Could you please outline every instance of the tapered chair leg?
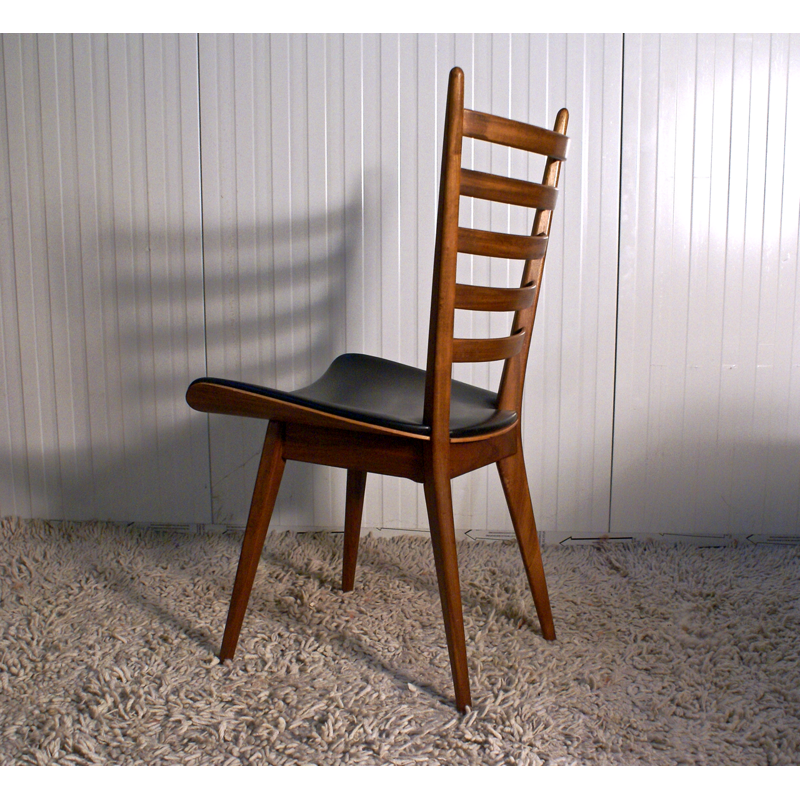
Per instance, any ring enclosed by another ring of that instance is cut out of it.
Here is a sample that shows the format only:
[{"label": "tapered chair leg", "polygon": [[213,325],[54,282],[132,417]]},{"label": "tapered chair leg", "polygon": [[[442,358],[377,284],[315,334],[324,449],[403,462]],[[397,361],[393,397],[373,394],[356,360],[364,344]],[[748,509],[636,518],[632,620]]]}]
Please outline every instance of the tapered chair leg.
[{"label": "tapered chair leg", "polygon": [[283,453],[284,426],[280,423],[270,422],[266,434],[247,523],[220,653],[220,660],[231,659],[234,654],[269,524],[273,511],[285,464]]},{"label": "tapered chair leg", "polygon": [[364,496],[367,473],[362,471],[348,470],[347,475],[344,538],[343,564],[342,573],[342,591],[347,592],[352,591],[354,587]]},{"label": "tapered chair leg", "polygon": [[523,455],[521,440],[518,440],[516,454],[496,462],[509,509],[528,580],[533,597],[543,636],[548,641],[556,638],[539,542],[529,490]]},{"label": "tapered chair leg", "polygon": [[426,455],[424,489],[436,569],[457,708],[463,714],[471,702],[459,576],[458,570],[449,468],[446,462],[437,464],[433,457]]}]

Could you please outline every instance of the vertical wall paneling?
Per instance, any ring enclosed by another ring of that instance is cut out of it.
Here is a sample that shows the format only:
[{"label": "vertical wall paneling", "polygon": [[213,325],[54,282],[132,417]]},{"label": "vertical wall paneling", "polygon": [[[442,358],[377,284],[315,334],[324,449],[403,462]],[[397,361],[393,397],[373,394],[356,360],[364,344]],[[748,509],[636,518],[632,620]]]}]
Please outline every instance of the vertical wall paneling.
[{"label": "vertical wall paneling", "polygon": [[[567,219],[554,232],[542,319],[532,353],[532,373],[547,377],[532,383],[526,399],[525,436],[542,528],[605,531],[608,521],[617,219],[621,37],[484,34],[431,35],[279,35],[261,36],[200,36],[201,122],[209,372],[292,388],[316,378],[333,356],[345,351],[365,352],[421,366],[425,365],[431,269],[447,74],[455,62],[466,68],[468,105],[549,126],[562,105],[573,108],[573,150],[558,218]],[[264,424],[211,417],[210,426],[214,519],[218,522],[244,522]],[[341,525],[343,478],[335,470],[291,464],[278,500],[275,525]],[[368,484],[364,525],[417,529],[427,524],[421,490],[405,481],[374,476]],[[454,482],[456,521],[460,528],[510,528],[497,475],[485,470]],[[505,285],[519,280],[518,267],[473,257],[461,265],[475,282]],[[471,211],[477,225],[502,230],[531,225],[527,214],[476,203]],[[478,167],[507,174],[512,156],[522,167],[528,157],[474,145],[464,157]],[[464,376],[480,385],[497,386],[499,365],[458,365]],[[509,322],[476,315],[463,321],[472,335],[500,335]],[[539,180],[543,163],[530,161],[529,177]],[[562,236],[566,224],[586,237]]]},{"label": "vertical wall paneling", "polygon": [[[206,285],[206,304],[209,329],[208,372],[290,389],[307,383],[329,362],[342,315],[327,290],[334,285],[339,304],[344,294],[342,269],[344,261],[343,208],[329,213],[328,176],[329,156],[326,145],[326,77],[328,67],[325,43],[299,36],[200,36],[201,111]],[[215,416],[209,417],[213,516],[218,523],[242,523],[248,507],[266,423]],[[309,465],[291,464],[287,470],[275,519],[276,524],[309,525],[317,518],[331,518],[329,474]],[[341,181],[336,179],[333,192],[339,195]],[[342,174],[334,152],[334,169]]]},{"label": "vertical wall paneling", "polygon": [[[2,253],[2,444],[11,466],[0,497],[4,514],[240,523],[245,519],[264,423],[195,415],[182,404],[185,385],[204,371],[291,388],[315,378],[332,357],[346,350],[368,352],[424,366],[439,166],[447,73],[455,62],[467,70],[467,103],[546,125],[564,103],[576,109],[571,130],[580,157],[571,159],[560,215],[597,237],[617,227],[608,215],[596,221],[593,191],[614,193],[613,181],[596,190],[582,176],[601,168],[613,175],[615,158],[606,141],[582,140],[582,120],[603,121],[620,98],[609,63],[620,58],[620,37],[479,34],[241,36],[3,36],[2,225],[12,246]],[[602,333],[589,326],[584,338],[581,303],[605,302],[580,289],[602,269],[613,292],[613,269],[586,243],[567,251],[560,226],[554,233],[541,321],[533,347],[524,436],[542,528],[594,526],[608,502],[599,478],[577,516],[568,508],[585,479],[573,411],[598,405],[614,363],[604,338],[614,307],[606,308]],[[292,464],[279,500],[276,525],[341,524],[343,476],[332,470]],[[394,479],[374,478],[368,491],[364,524],[414,528],[427,525],[420,488]],[[487,470],[455,483],[458,527],[509,527],[496,476]],[[517,279],[508,263],[475,258],[462,265],[474,281],[507,283]],[[522,216],[477,204],[469,211],[477,224],[506,231],[523,222]],[[467,155],[476,167],[507,172],[510,156],[475,146]],[[589,469],[601,472],[611,430],[599,417]],[[496,365],[461,365],[468,379],[489,387],[500,376]],[[474,336],[501,331],[502,321],[475,315],[462,322]],[[574,366],[596,357],[598,371],[587,376]],[[600,63],[610,84],[591,82]]]},{"label": "vertical wall paneling", "polygon": [[[461,34],[165,35],[3,35],[0,39],[0,406],[0,514],[56,518],[242,523],[246,515],[265,423],[195,414],[184,403],[185,386],[197,375],[216,374],[293,388],[313,379],[341,351],[362,351],[424,367],[446,78],[453,63],[465,68],[467,105],[549,126],[561,105],[570,108],[571,152],[563,176],[530,360],[523,420],[523,440],[539,527],[551,532],[632,533],[795,533],[800,519],[800,340],[796,335],[800,181],[800,37],[794,35],[626,35],[620,35]],[[342,525],[344,478],[340,471],[290,464],[274,521],[278,526]],[[427,522],[421,490],[408,482],[374,477],[368,484],[364,523],[373,527],[424,528]],[[507,529],[510,525],[494,471],[485,470],[454,481],[455,522],[459,528]],[[524,166],[533,181],[542,173],[537,159],[468,141],[464,163],[502,173]],[[506,231],[531,224],[525,213],[472,202],[463,211],[477,226]],[[513,264],[474,257],[458,262],[465,279],[508,284],[517,280]],[[463,335],[499,335],[504,320],[460,312],[456,323]],[[456,376],[491,387],[500,375],[496,364],[457,365]]]},{"label": "vertical wall paneling", "polygon": [[[11,164],[10,151],[13,135],[7,123],[0,126],[0,238],[6,245],[0,249],[0,447],[7,457],[0,478],[0,513],[31,514],[31,506],[24,410],[15,263],[15,233],[12,214],[13,201],[12,182],[15,166]],[[20,85],[18,40],[0,38],[0,57],[3,67],[3,78],[0,82],[0,112],[6,120],[9,108],[18,101],[16,88]]]},{"label": "vertical wall paneling", "polygon": [[[553,234],[532,357],[522,426],[540,528],[565,531],[605,531],[609,503],[622,36],[529,34],[279,34],[259,36],[3,36],[0,225],[10,247],[2,251],[0,444],[11,467],[0,491],[0,511],[26,516],[244,522],[265,423],[194,414],[182,401],[189,380],[205,372],[293,388],[316,378],[332,357],[346,350],[368,352],[424,367],[446,81],[453,63],[466,69],[467,105],[550,126],[559,107],[570,106],[572,148]],[[276,526],[341,525],[344,477],[336,470],[291,464],[279,499]],[[365,525],[423,529],[427,523],[421,490],[408,482],[376,477],[368,484]],[[457,527],[507,529],[510,525],[495,472],[486,469],[454,482]],[[539,179],[542,163],[475,142],[465,152],[465,163],[502,173],[526,165],[530,179]],[[475,202],[464,211],[478,225],[505,231],[531,224],[525,213]],[[517,266],[469,257],[458,266],[475,282],[514,283]],[[500,334],[508,321],[473,313],[458,321],[469,335]],[[498,365],[458,365],[459,374],[483,386],[497,384]]]},{"label": "vertical wall paneling", "polygon": [[754,35],[651,35],[626,37],[621,206],[619,330],[611,528],[613,532],[677,533],[790,534],[797,531],[800,461],[796,339],[798,186],[800,178],[794,147],[797,137],[798,36],[758,34]]},{"label": "vertical wall paneling", "polygon": [[[379,256],[381,265],[379,294],[380,300],[380,351],[384,357],[398,361],[402,360],[401,345],[406,319],[402,307],[400,245],[401,235],[399,194],[401,181],[400,162],[400,87],[399,34],[387,34],[380,37],[378,44],[378,96],[373,99],[379,115],[375,123],[379,153],[376,160],[379,165],[376,183],[379,188],[377,204],[381,211],[380,223],[373,227],[380,237]],[[381,479],[381,501],[380,518],[388,523],[387,527],[397,527],[403,517],[400,508],[402,480],[386,476]]]},{"label": "vertical wall paneling", "polygon": [[[550,121],[562,105],[570,110],[571,153],[562,175],[561,204],[555,214],[528,374],[524,439],[538,524],[543,530],[569,532],[604,532],[608,526],[613,395],[619,178],[622,45],[621,36],[547,36],[547,70],[544,76],[550,88],[542,113]],[[532,83],[530,104],[542,103]],[[543,70],[531,52],[531,72]]]},{"label": "vertical wall paneling", "polygon": [[[26,138],[26,127],[34,130],[34,123],[26,124],[26,109],[32,106],[34,115],[38,94],[24,92],[25,76],[33,89],[39,84],[30,78],[32,58],[25,50],[22,37],[2,37],[3,59],[3,167],[2,222],[9,246],[2,248],[2,300],[3,348],[5,380],[0,388],[4,395],[3,411],[6,415],[3,444],[7,449],[6,461],[8,465],[3,487],[4,512],[28,516],[44,510],[40,490],[32,497],[32,483],[39,489],[44,485],[46,472],[43,467],[43,437],[36,351],[36,327],[33,323],[33,296],[30,279],[31,265],[36,258],[30,220],[37,212],[35,197],[31,197],[28,182],[28,149],[36,146]],[[31,169],[36,170],[35,159]]]},{"label": "vertical wall paneling", "polygon": [[[203,215],[205,294],[208,373],[275,383],[278,337],[288,331],[284,298],[286,282],[269,271],[257,269],[260,263],[271,263],[274,256],[287,262],[289,232],[284,218],[274,229],[260,221],[272,219],[273,164],[281,165],[287,154],[271,155],[271,105],[268,98],[256,111],[251,98],[269,71],[270,41],[241,37],[235,50],[233,36],[199,36],[201,103]],[[261,442],[266,426],[263,422],[209,416],[213,520],[221,523],[238,521],[229,508],[248,507]],[[238,164],[237,155],[252,168],[243,170]]]},{"label": "vertical wall paneling", "polygon": [[4,485],[1,512],[51,518],[171,521],[209,519],[206,425],[186,412],[183,395],[188,377],[205,369],[202,293],[197,68],[195,36],[3,35],[4,102],[0,110],[5,162],[2,198],[10,225],[2,282],[4,370],[3,407],[12,413],[6,424],[13,434],[0,440],[13,477],[12,492]]}]

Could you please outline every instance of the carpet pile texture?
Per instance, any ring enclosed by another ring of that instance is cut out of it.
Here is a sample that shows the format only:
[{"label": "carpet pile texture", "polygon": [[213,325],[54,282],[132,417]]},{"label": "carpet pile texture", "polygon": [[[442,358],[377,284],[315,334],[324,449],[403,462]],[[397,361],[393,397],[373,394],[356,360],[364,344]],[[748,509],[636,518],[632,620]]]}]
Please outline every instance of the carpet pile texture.
[{"label": "carpet pile texture", "polygon": [[704,549],[656,542],[543,548],[558,641],[543,641],[514,542],[460,542],[458,550],[474,707],[464,717],[455,711],[430,541],[417,537],[362,538],[355,592],[340,593],[341,534],[272,533],[268,536],[235,660],[221,664],[217,658],[242,534],[201,529],[196,535],[133,526],[2,520],[0,529],[0,764],[366,764],[538,765],[545,764],[753,765],[800,764],[800,548],[753,545]]}]

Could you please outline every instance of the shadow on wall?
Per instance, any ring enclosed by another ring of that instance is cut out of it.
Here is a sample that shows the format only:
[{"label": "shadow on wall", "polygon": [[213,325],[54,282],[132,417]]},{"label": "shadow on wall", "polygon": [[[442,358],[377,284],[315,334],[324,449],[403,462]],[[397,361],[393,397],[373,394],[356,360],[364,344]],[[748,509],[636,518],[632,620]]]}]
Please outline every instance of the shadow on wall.
[{"label": "shadow on wall", "polygon": [[[204,261],[200,261],[200,233],[111,230],[116,263],[106,263],[100,278],[103,295],[117,303],[70,320],[52,319],[52,335],[76,338],[102,338],[103,363],[93,363],[91,345],[86,344],[84,368],[56,364],[56,391],[52,409],[42,408],[54,421],[55,436],[41,436],[45,444],[0,455],[10,468],[5,493],[15,499],[16,511],[0,507],[0,514],[76,520],[95,519],[152,522],[188,521],[244,524],[267,422],[201,414],[186,406],[185,393],[190,381],[206,374],[292,389],[313,381],[344,348],[347,288],[360,281],[363,267],[361,202],[292,225],[288,222],[246,230],[239,224],[227,230],[204,231]],[[275,514],[302,518],[314,505],[314,466],[297,464],[288,468]],[[88,386],[79,386],[82,373]]]}]

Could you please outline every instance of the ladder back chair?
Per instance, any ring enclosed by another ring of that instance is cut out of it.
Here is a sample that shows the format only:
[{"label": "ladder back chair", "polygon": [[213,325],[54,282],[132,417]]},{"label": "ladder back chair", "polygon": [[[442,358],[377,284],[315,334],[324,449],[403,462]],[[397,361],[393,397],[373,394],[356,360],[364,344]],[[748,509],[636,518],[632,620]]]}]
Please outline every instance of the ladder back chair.
[{"label": "ladder back chair", "polygon": [[[206,376],[191,383],[186,402],[198,411],[269,419],[220,652],[222,661],[233,657],[286,461],[297,460],[347,469],[342,591],[353,590],[366,477],[369,472],[407,478],[423,484],[457,708],[463,713],[471,703],[451,494],[451,479],[494,462],[497,466],[544,638],[556,638],[523,457],[520,420],[524,378],[560,170],[567,153],[567,110],[558,111],[553,131],[464,108],[464,74],[458,66],[451,71],[448,89],[435,248],[427,369],[423,370],[366,355],[340,355],[317,381],[300,390],[289,392]],[[543,155],[546,159],[542,184],[475,171],[461,167],[462,142],[467,137]],[[530,235],[493,232],[459,226],[459,208],[461,196],[536,209]],[[519,288],[501,288],[457,283],[456,266],[458,252],[523,262]],[[454,309],[514,313],[508,337],[475,339],[454,338]],[[497,394],[451,378],[454,362],[505,361]]]}]

